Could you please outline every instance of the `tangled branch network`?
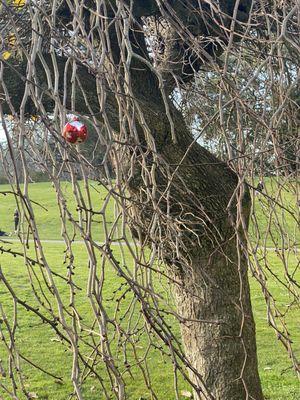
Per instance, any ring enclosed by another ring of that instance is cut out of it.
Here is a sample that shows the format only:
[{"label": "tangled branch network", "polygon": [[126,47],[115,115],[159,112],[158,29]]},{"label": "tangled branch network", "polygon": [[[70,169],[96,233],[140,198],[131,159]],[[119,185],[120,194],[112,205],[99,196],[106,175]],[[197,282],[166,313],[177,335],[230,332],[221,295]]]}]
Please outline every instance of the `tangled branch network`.
[{"label": "tangled branch network", "polygon": [[[193,393],[194,399],[263,399],[257,364],[254,321],[250,299],[248,275],[255,286],[261,288],[268,323],[287,352],[292,370],[299,374],[299,364],[294,346],[295,333],[290,323],[299,304],[299,251],[299,60],[299,1],[240,0],[236,1],[161,0],[2,1],[0,8],[0,117],[1,121],[0,170],[0,219],[17,208],[19,217],[15,236],[0,238],[0,338],[0,399],[35,399],[30,377],[43,376],[67,386],[71,398],[134,399],[133,388],[141,387],[150,399],[181,399],[182,387]],[[33,344],[23,334],[24,326],[31,325],[37,333],[35,345],[59,355],[56,367],[44,364],[42,355],[31,355]],[[74,116],[87,128],[89,138],[82,143],[69,143],[61,133]],[[156,369],[166,370],[173,379],[166,396],[161,394]],[[47,181],[37,195],[35,181]],[[44,197],[43,189],[53,200]]]}]

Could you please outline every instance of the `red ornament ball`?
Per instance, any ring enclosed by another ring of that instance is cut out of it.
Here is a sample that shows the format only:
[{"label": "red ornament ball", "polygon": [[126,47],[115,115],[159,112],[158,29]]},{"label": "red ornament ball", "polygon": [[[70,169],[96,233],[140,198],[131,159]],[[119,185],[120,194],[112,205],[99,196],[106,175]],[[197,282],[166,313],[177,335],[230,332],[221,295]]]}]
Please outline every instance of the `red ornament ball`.
[{"label": "red ornament ball", "polygon": [[85,125],[81,122],[80,122],[78,118],[74,118],[74,120],[70,122],[67,123],[64,127],[62,135],[66,141],[72,144],[79,144],[83,142],[87,139],[88,134],[86,125]]}]

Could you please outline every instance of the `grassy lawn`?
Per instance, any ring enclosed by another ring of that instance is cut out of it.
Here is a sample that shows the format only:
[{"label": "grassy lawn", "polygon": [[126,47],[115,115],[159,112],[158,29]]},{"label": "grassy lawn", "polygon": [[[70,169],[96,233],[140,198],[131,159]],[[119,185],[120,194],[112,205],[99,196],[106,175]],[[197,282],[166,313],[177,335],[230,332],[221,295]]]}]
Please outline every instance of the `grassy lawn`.
[{"label": "grassy lawn", "polygon": [[300,245],[299,216],[299,207],[297,204],[296,190],[298,183],[294,181],[286,182],[283,186],[282,182],[278,182],[275,178],[265,178],[265,188],[262,194],[253,195],[255,200],[253,205],[249,231],[254,243],[258,242],[261,246],[278,247],[291,247]]},{"label": "grassy lawn", "polygon": [[[297,183],[293,182],[281,188],[279,194],[275,179],[266,179],[266,187],[264,192],[267,196],[261,194],[254,196],[253,213],[249,230],[253,243],[257,243],[271,247],[286,247],[300,244],[299,217],[299,209],[296,203],[295,188]],[[55,190],[49,182],[43,183],[32,183],[29,187],[29,194],[31,199],[44,207],[33,203],[39,234],[42,239],[61,239],[61,225]],[[99,186],[96,182],[92,182],[90,187],[91,201],[93,209],[98,212],[102,211],[103,215],[94,214],[92,232],[95,240],[104,240],[103,222],[105,218],[106,227],[110,228],[117,217],[113,199],[102,186]],[[13,214],[16,207],[16,202],[13,194],[1,195],[1,194],[12,189],[7,185],[0,185],[0,228],[1,230],[9,233],[13,231]],[[75,220],[79,221],[79,214],[70,183],[61,181],[61,189],[67,206]],[[75,231],[68,220],[67,225],[70,235]],[[20,225],[23,232],[27,232],[27,221]],[[108,199],[107,206],[103,208],[104,201]],[[81,239],[77,232],[75,239]],[[284,206],[283,210],[280,205]]]},{"label": "grassy lawn", "polygon": [[[55,333],[46,325],[41,323],[39,319],[20,307],[18,313],[18,329],[16,345],[21,353],[44,369],[59,377],[63,377],[63,384],[41,372],[34,370],[23,361],[26,382],[30,387],[30,391],[38,394],[40,399],[46,399],[65,400],[72,391],[72,385],[70,379],[72,364],[71,352],[58,342]],[[92,313],[91,306],[86,296],[86,289],[89,271],[83,244],[76,244],[74,248],[76,263],[73,280],[83,289],[76,292],[76,307],[82,318],[82,325],[90,326],[92,322]],[[147,366],[151,372],[152,383],[160,398],[173,399],[172,374],[172,365],[167,357],[163,358],[156,350],[151,349],[147,358]],[[30,304],[37,305],[28,279],[26,270],[21,259],[8,255],[1,255],[1,263],[3,272],[7,276],[17,295]],[[112,268],[107,267],[105,280],[102,293],[104,307],[109,317],[113,317],[115,310],[116,298],[121,296],[125,289],[120,285],[124,282]],[[142,382],[141,371],[133,367],[134,378],[125,373],[124,378],[126,382],[129,399],[150,399],[150,395]],[[45,244],[45,251],[49,262],[54,271],[64,275],[68,270],[63,264],[63,247],[60,243]],[[83,388],[85,399],[90,400],[99,399],[99,393],[103,392],[92,379],[88,379]],[[12,301],[6,290],[0,285],[1,302],[9,318],[12,318]],[[139,357],[142,358],[147,350],[148,338],[144,335],[137,339],[136,345]],[[56,283],[63,301],[68,305],[69,287],[62,281],[56,278]],[[112,347],[115,358],[122,371],[123,356],[117,346],[113,343]],[[120,317],[132,300],[132,295],[130,292],[120,306]],[[106,375],[103,364],[100,364],[97,368],[98,373],[103,375],[104,380]],[[139,310],[138,307],[133,318],[133,323],[139,320]],[[175,334],[179,335],[179,327],[175,320],[173,320]],[[4,361],[5,357],[4,348],[0,346],[0,357]],[[129,362],[134,361],[130,349],[127,349]],[[115,249],[115,256],[120,257],[119,250]],[[126,259],[130,264],[130,257],[127,253]],[[111,341],[113,335],[114,329],[110,334]],[[182,388],[187,387],[182,381]],[[118,296],[113,296],[116,291]],[[123,321],[125,326],[128,321]],[[15,244],[13,248],[19,248]]]},{"label": "grassy lawn", "polygon": [[[72,365],[72,354],[64,345],[58,342],[55,332],[31,313],[18,306],[18,327],[16,335],[16,345],[20,353],[54,375],[63,378],[63,382],[34,369],[24,360],[20,360],[24,375],[25,386],[40,399],[57,400],[67,400],[73,389],[70,380]],[[260,373],[266,399],[275,400],[299,400],[300,385],[292,370],[286,353],[267,323],[266,308],[259,285],[254,279],[250,278],[253,308],[257,327],[257,340]],[[48,183],[30,185],[30,191],[32,199],[42,204],[47,210],[35,205],[36,218],[42,239],[60,239],[60,224],[54,191]],[[151,348],[147,358],[147,364],[154,389],[159,399],[174,400],[173,377],[173,366],[167,357],[163,357],[157,350]],[[28,271],[24,265],[22,257],[14,257],[8,254],[0,253],[0,265],[6,277],[17,295],[29,304],[38,305],[28,278]],[[76,290],[76,308],[81,316],[83,326],[90,326],[92,321],[91,305],[86,296],[89,273],[86,251],[83,244],[77,243],[73,248],[75,258],[74,281],[82,290]],[[291,302],[286,292],[269,273],[268,284],[277,301],[277,306],[283,311],[289,308],[285,318],[300,358],[300,350],[299,309],[286,306]],[[151,399],[151,395],[143,382],[140,370],[133,367],[134,377],[130,376],[123,364],[122,351],[118,348],[113,329],[110,333],[112,340],[112,349],[118,365],[124,373],[129,400]],[[123,280],[111,266],[107,265],[105,269],[105,278],[102,292],[104,305],[109,316],[113,316],[116,306],[116,299],[121,297],[127,286],[122,286]],[[59,243],[44,243],[43,247],[52,270],[66,277],[68,269],[64,261],[64,245]],[[1,229],[10,233],[15,203],[11,195],[0,197]],[[13,300],[0,280],[0,303],[9,321],[13,319]],[[102,392],[92,378],[88,378],[83,386],[84,398],[88,400],[104,399]],[[274,251],[269,251],[267,256],[269,264],[279,277],[283,278],[282,264]],[[96,186],[91,190],[94,209],[100,210],[107,194]],[[55,282],[65,304],[69,304],[70,289],[66,282],[56,277]],[[77,214],[70,185],[62,182],[65,197],[72,213]],[[148,347],[147,335],[143,335],[137,339],[138,357],[142,358]],[[94,236],[98,240],[102,240],[102,216],[95,216]],[[122,301],[118,317],[121,324],[121,315],[131,302],[133,295],[129,293]],[[111,202],[104,211],[104,218],[112,223],[115,217]],[[7,357],[4,347],[4,343],[0,341],[0,357],[3,367],[7,370]],[[288,261],[290,272],[297,267],[296,255],[291,255]],[[262,210],[258,221],[263,230],[267,225],[265,214]],[[179,336],[179,327],[175,319],[170,319],[174,333]],[[103,363],[98,363],[97,372],[104,378],[106,374]],[[1,381],[5,382],[0,373],[0,400],[10,399],[1,389]],[[156,279],[155,284],[157,292],[164,291],[164,283]],[[139,325],[139,305],[134,310],[133,319]],[[289,235],[293,235],[294,223],[289,220],[288,229]],[[129,266],[132,262],[131,257],[126,251],[125,260]],[[16,250],[22,250],[18,243],[13,243],[10,247]],[[120,251],[115,247],[114,254],[116,258],[121,259]],[[180,380],[180,391],[187,388],[186,383]],[[128,360],[133,361],[132,352],[128,348]],[[9,190],[7,186],[0,186],[0,191]],[[294,199],[291,193],[288,202],[293,203]],[[29,254],[35,253],[30,243]],[[256,199],[257,208],[261,203]],[[67,310],[71,311],[71,307],[67,305]],[[81,349],[87,351],[81,343]],[[127,323],[125,318],[123,325]],[[4,332],[3,324],[0,324]]]},{"label": "grassy lawn", "polygon": [[[29,185],[29,195],[31,200],[36,203],[32,203],[37,225],[38,231],[41,238],[49,240],[61,239],[61,223],[58,204],[55,190],[48,181],[43,183],[33,183]],[[98,212],[102,211],[104,202],[108,199],[107,205],[103,211],[103,216],[96,214],[93,218],[93,232],[95,240],[104,240],[102,225],[104,218],[106,223],[109,228],[115,220],[115,213],[113,200],[109,198],[109,194],[103,188],[96,183],[92,183],[90,189],[92,206],[94,211]],[[0,225],[0,230],[10,233],[14,230],[13,218],[13,214],[16,207],[16,201],[14,195],[10,193],[4,196],[4,193],[11,190],[10,186],[6,185],[0,185],[0,214],[1,218]],[[61,182],[61,189],[68,208],[74,220],[78,222],[79,218],[79,213],[75,202],[71,184],[67,182]],[[22,232],[26,233],[28,224],[25,220],[20,226]],[[72,224],[67,220],[67,226],[70,236],[74,231]],[[80,239],[78,232],[75,239]]]},{"label": "grassy lawn", "polygon": [[[58,343],[54,332],[30,313],[19,307],[17,339],[16,343],[21,353],[46,370],[57,376],[65,378],[63,383],[56,380],[39,371],[34,370],[26,363],[22,362],[26,377],[25,381],[31,392],[37,393],[40,399],[47,399],[64,400],[72,391],[72,386],[69,380],[71,373],[71,354],[64,345]],[[274,400],[298,400],[299,396],[300,386],[293,372],[289,368],[289,362],[286,353],[278,342],[273,332],[267,325],[266,312],[261,292],[256,281],[251,279],[253,305],[257,327],[257,337],[260,372],[266,398]],[[173,400],[172,376],[172,366],[167,358],[163,359],[159,352],[152,349],[149,356],[148,366],[154,387],[159,399]],[[26,271],[21,259],[1,254],[1,265],[4,272],[15,291],[21,298],[31,304],[36,304],[29,284]],[[85,290],[87,284],[88,272],[87,261],[82,243],[74,247],[76,261],[74,280],[83,289],[77,292],[76,299],[76,305],[83,319],[83,323],[90,324],[92,314]],[[115,301],[111,301],[113,292],[119,288],[122,280],[112,268],[107,268],[105,283],[103,290],[104,303],[108,313],[113,313],[115,306]],[[64,275],[66,268],[63,264],[63,247],[59,244],[46,244],[45,249],[49,262],[53,270]],[[141,382],[140,372],[136,370],[136,375],[134,379],[125,373],[126,382],[128,389],[129,399],[138,400],[141,396],[146,399],[151,399],[150,395]],[[291,334],[296,343],[300,343],[299,320],[299,310],[291,309],[287,316]],[[288,301],[285,294],[274,281],[269,281],[269,285],[277,299],[278,305],[284,309]],[[4,287],[0,284],[1,303],[10,319],[12,316],[12,301]],[[90,378],[84,385],[85,398],[89,400],[95,400],[99,398],[97,387]],[[63,281],[56,279],[56,283],[63,299],[67,301],[69,294],[69,289]],[[269,253],[270,262],[279,273],[280,265],[274,253]],[[141,357],[148,344],[146,338],[142,337],[138,346]],[[3,345],[0,345],[0,357],[5,365],[6,360]],[[173,329],[179,335],[179,330],[177,324],[173,320]],[[121,365],[120,355],[115,347],[116,358]],[[130,300],[130,296],[123,305],[124,309]],[[103,373],[103,368],[100,364],[99,371]],[[300,350],[298,345],[298,354],[300,357]],[[185,384],[181,381],[182,389]],[[296,262],[294,257],[291,262]]]}]

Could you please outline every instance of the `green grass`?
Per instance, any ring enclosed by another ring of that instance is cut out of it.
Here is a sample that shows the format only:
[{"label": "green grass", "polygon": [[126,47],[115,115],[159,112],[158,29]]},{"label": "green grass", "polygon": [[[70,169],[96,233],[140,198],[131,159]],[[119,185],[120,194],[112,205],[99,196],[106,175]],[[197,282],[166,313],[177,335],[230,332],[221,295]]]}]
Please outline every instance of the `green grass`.
[{"label": "green grass", "polygon": [[[299,210],[295,194],[296,182],[288,182],[284,186],[278,185],[276,179],[268,178],[266,182],[266,187],[264,191],[267,197],[262,195],[254,196],[253,213],[249,230],[253,243],[265,244],[270,247],[283,247],[292,246],[300,243],[299,218]],[[55,190],[48,181],[44,183],[33,183],[29,185],[29,195],[31,200],[41,205],[33,204],[39,234],[42,239],[61,239],[61,225]],[[96,213],[93,217],[93,226],[92,230],[94,239],[103,240],[104,236],[103,221],[105,217],[106,226],[110,229],[117,216],[112,199],[110,197],[106,207],[102,210],[103,204],[109,195],[105,189],[92,181],[90,188],[92,206],[95,212],[103,211],[103,216]],[[9,233],[13,231],[13,215],[16,205],[15,197],[11,194],[5,195],[1,194],[11,190],[9,185],[0,185],[0,225],[0,229]],[[70,183],[61,181],[61,190],[67,205],[75,221],[79,221],[79,214]],[[72,225],[68,220],[67,225],[69,234],[73,236],[74,230]],[[21,225],[22,231],[26,233],[28,224],[25,220]],[[80,239],[80,235],[77,233],[75,239]],[[281,188],[278,196],[278,187]],[[85,201],[87,197],[83,194]]]},{"label": "green grass", "polygon": [[[258,194],[254,195],[254,201],[252,209],[252,216],[250,222],[250,227],[249,231],[254,243],[258,242],[261,246],[278,247],[285,247],[299,246],[300,242],[299,219],[299,207],[297,204],[297,198],[296,193],[298,182],[293,181],[281,182],[274,178],[265,178],[265,188],[262,194]],[[256,186],[256,182],[252,185]]]},{"label": "green grass", "polygon": [[[259,370],[266,399],[276,400],[287,399],[299,399],[300,388],[300,384],[295,375],[289,368],[289,363],[286,351],[276,337],[273,330],[267,325],[267,317],[266,306],[262,296],[262,292],[257,282],[254,278],[250,278],[251,292],[251,297],[257,331],[257,342],[259,361]],[[300,331],[299,327],[300,317],[300,310],[295,306],[290,308],[285,317],[285,321],[294,344],[294,349],[298,358],[300,357]],[[268,288],[276,300],[276,305],[283,314],[288,309],[291,299],[286,289],[281,286],[269,273],[267,277]],[[268,264],[272,267],[272,271],[276,273],[279,278],[284,280],[282,268],[282,264],[275,252],[268,252]],[[298,262],[296,256],[290,256],[287,264],[291,273],[296,267]],[[299,272],[295,277],[299,279]],[[280,324],[277,318],[279,326]]]},{"label": "green grass", "polygon": [[[46,399],[65,400],[72,391],[72,386],[69,379],[71,372],[71,353],[61,344],[56,341],[56,335],[47,325],[43,324],[30,313],[19,307],[17,339],[16,344],[20,352],[43,368],[58,376],[62,376],[64,380],[63,385],[41,372],[34,370],[22,361],[26,378],[25,381],[31,392],[37,393],[40,399]],[[252,277],[251,281],[253,305],[257,327],[257,338],[260,373],[265,394],[267,399],[276,400],[298,400],[300,386],[293,372],[289,368],[290,364],[286,353],[278,342],[273,332],[267,325],[266,311],[260,288]],[[28,279],[26,270],[21,259],[1,254],[1,265],[5,275],[20,298],[31,304],[36,304]],[[168,359],[163,360],[159,352],[152,350],[149,356],[148,367],[159,399],[173,400],[172,375],[172,366]],[[83,290],[76,293],[76,306],[83,319],[83,323],[90,324],[92,314],[85,290],[87,284],[88,270],[83,244],[78,244],[74,246],[76,264],[74,280]],[[119,289],[122,280],[111,267],[107,267],[105,283],[103,290],[104,305],[109,315],[113,313],[116,302],[111,300],[114,291]],[[63,248],[61,244],[45,244],[45,250],[48,261],[54,271],[65,275],[67,270],[63,262]],[[133,379],[125,373],[129,399],[138,400],[141,396],[146,399],[150,399],[149,393],[142,383],[140,372],[133,369],[137,375]],[[295,342],[299,344],[300,334],[297,324],[299,323],[299,310],[291,309],[287,317],[291,334]],[[275,281],[270,278],[269,287],[273,292],[280,308],[284,309],[288,301],[285,291],[281,289]],[[12,300],[5,289],[3,284],[0,284],[0,291],[1,303],[7,313],[9,319],[12,318]],[[85,399],[90,400],[95,400],[99,398],[98,389],[93,380],[89,379],[84,386]],[[63,300],[68,304],[69,288],[62,280],[56,278],[56,283]],[[273,251],[269,256],[269,261],[281,277],[280,264]],[[146,348],[146,340],[144,336],[137,345],[141,356]],[[0,356],[5,364],[5,357],[3,345],[0,345]],[[122,304],[121,311],[128,305],[131,298],[130,294],[128,299]],[[173,320],[173,329],[179,335],[178,325]],[[295,265],[296,259],[292,257],[290,263]],[[117,348],[113,346],[117,358],[118,353]],[[99,371],[103,372],[103,367],[99,366]],[[300,350],[298,344],[298,356],[300,356]],[[181,388],[187,386],[181,382]],[[119,257],[117,249],[115,257]],[[118,293],[124,293],[122,288]]]},{"label": "green grass", "polygon": [[[59,383],[41,372],[35,371],[23,362],[25,368],[26,382],[30,387],[30,391],[37,393],[40,399],[50,399],[61,400],[66,399],[68,394],[72,392],[72,386],[69,379],[71,372],[71,354],[64,346],[57,343],[55,333],[46,325],[20,307],[18,319],[18,331],[16,344],[22,354],[53,374],[64,378],[64,384]],[[82,318],[82,324],[91,325],[92,311],[86,295],[86,289],[89,271],[83,244],[76,244],[74,248],[76,263],[73,279],[82,289],[76,293],[76,307]],[[37,304],[34,298],[29,283],[26,270],[21,260],[10,255],[1,255],[1,264],[5,276],[9,276],[9,281],[20,298],[31,304]],[[173,392],[171,379],[172,373],[172,367],[168,359],[163,359],[158,352],[151,350],[148,359],[148,369],[153,372],[152,382],[159,396],[168,399],[174,399],[169,394]],[[112,317],[115,309],[114,291],[118,291],[115,298],[119,297],[125,290],[119,287],[124,282],[111,267],[107,266],[105,282],[103,289],[103,303],[108,316]],[[130,399],[139,399],[142,395],[145,399],[149,399],[149,394],[143,385],[141,373],[136,367],[131,370],[135,375],[133,380],[129,374],[125,374],[128,395]],[[65,275],[67,268],[63,264],[63,246],[59,244],[45,244],[45,250],[49,263],[54,271]],[[99,399],[99,389],[93,380],[89,379],[84,387],[85,399],[90,400]],[[0,285],[1,303],[8,314],[8,318],[12,318],[12,299],[2,285]],[[68,305],[69,287],[62,281],[56,278],[56,283],[63,301]],[[137,345],[139,356],[142,357],[147,347],[147,340],[145,336],[139,339]],[[122,301],[119,316],[127,308],[133,295],[129,294],[126,300]],[[122,371],[122,361],[117,347],[114,343],[112,347]],[[98,372],[105,376],[103,366],[99,365]],[[4,359],[4,349],[0,347],[0,358]],[[138,309],[132,320],[139,319]],[[179,335],[179,326],[174,326],[175,332]],[[115,257],[120,258],[119,252],[115,249]],[[128,348],[128,360],[133,359]],[[126,258],[129,264],[131,259],[127,254]],[[92,387],[96,387],[95,391],[91,391]],[[123,325],[128,324],[125,320]],[[182,384],[183,388],[187,385]]]},{"label": "green grass", "polygon": [[[46,324],[42,324],[39,319],[18,306],[18,327],[16,337],[16,345],[21,353],[46,370],[57,376],[63,377],[63,384],[40,371],[34,369],[24,361],[20,361],[24,372],[24,381],[28,390],[37,394],[39,399],[58,400],[66,400],[73,390],[70,379],[72,360],[71,352],[63,345],[56,341],[56,335]],[[299,400],[300,386],[292,370],[286,352],[267,323],[266,308],[258,283],[250,277],[253,308],[257,327],[257,340],[260,373],[266,399],[275,400]],[[61,239],[60,224],[54,190],[49,183],[30,184],[30,195],[33,200],[43,205],[47,210],[37,205],[34,206],[40,236],[44,239]],[[22,258],[0,253],[0,265],[16,294],[29,304],[37,304],[28,277],[28,273]],[[159,399],[174,400],[173,379],[173,367],[168,358],[163,358],[159,352],[152,349],[148,357],[148,366],[154,387]],[[75,259],[74,281],[83,289],[76,292],[76,307],[87,325],[91,323],[92,313],[90,304],[86,296],[86,290],[89,271],[86,252],[84,245],[77,243],[73,248]],[[119,287],[124,282],[112,267],[108,265],[105,268],[105,281],[103,289],[103,302],[108,315],[113,315],[117,297],[124,293],[126,286]],[[49,264],[54,271],[64,276],[67,274],[67,264],[64,264],[64,246],[59,243],[44,243],[43,247]],[[149,392],[143,383],[140,371],[133,367],[135,374],[133,379],[128,373],[124,374],[129,400],[137,400],[141,397],[147,400],[151,398]],[[0,197],[1,229],[8,232],[12,230],[12,218],[15,207],[15,199],[11,194]],[[299,358],[300,350],[299,309],[291,306],[286,318]],[[277,306],[284,311],[290,302],[285,289],[269,274],[268,279],[269,288],[277,301]],[[92,378],[89,378],[83,386],[84,396],[87,400],[97,400],[104,397]],[[13,314],[13,301],[0,280],[0,302],[10,322]],[[62,188],[65,198],[74,218],[79,219],[70,183],[62,183]],[[107,192],[95,185],[91,190],[93,208],[100,211]],[[267,225],[268,212],[264,212],[261,199],[255,198],[255,204],[259,227],[263,233]],[[274,251],[269,251],[268,256],[268,263],[281,279],[283,277],[282,264]],[[103,217],[96,215],[94,219],[93,235],[98,240],[104,239],[102,222]],[[59,278],[54,279],[65,304],[69,304],[69,286]],[[287,212],[284,216],[287,235],[294,236],[294,222]],[[112,201],[104,211],[104,218],[111,224],[115,218]],[[140,358],[147,349],[147,340],[144,335],[138,343],[138,354]],[[7,356],[3,345],[0,341],[0,358],[4,367],[7,367]],[[288,267],[291,273],[296,268],[297,262],[296,257],[291,255],[288,261]],[[112,346],[118,365],[122,366],[122,360],[116,344],[113,340]],[[287,191],[285,204],[291,207],[295,200],[293,193]],[[129,294],[123,302],[120,308],[119,317],[130,302],[133,294]],[[179,338],[179,328],[176,320],[170,320],[174,331]],[[7,400],[11,398],[2,392],[0,387],[0,400]],[[163,291],[162,283],[156,281],[156,291]],[[128,265],[133,262],[127,252],[125,258]],[[10,190],[9,186],[1,185],[0,192]],[[116,246],[113,253],[119,260],[120,254]],[[103,364],[99,364],[98,371],[104,376]],[[34,255],[33,244],[29,244],[29,254]],[[180,380],[180,389],[188,389],[186,384]],[[137,306],[133,319],[137,321],[139,313]],[[21,250],[20,246],[14,242],[10,247]],[[69,223],[68,228],[71,234],[73,228]],[[272,246],[272,240],[267,239],[267,243]],[[276,235],[276,224],[272,229]],[[273,190],[270,183],[269,191]],[[4,331],[3,322],[0,326]],[[129,350],[129,360],[132,355]]]},{"label": "green grass", "polygon": [[[29,185],[29,195],[33,208],[37,225],[38,232],[41,238],[49,240],[61,239],[61,221],[57,201],[55,188],[48,182],[42,183],[33,183]],[[102,223],[104,219],[109,229],[115,220],[115,214],[113,200],[109,199],[107,206],[103,209],[103,205],[109,194],[99,184],[92,182],[90,188],[91,200],[93,210],[97,212],[103,211],[103,216],[96,213],[93,217],[93,233],[95,240],[103,240],[104,236]],[[14,195],[10,193],[11,189],[9,185],[0,185],[0,214],[1,216],[0,229],[10,234],[14,229],[13,214],[16,207],[16,199]],[[61,191],[67,206],[71,213],[72,218],[78,222],[80,214],[72,190],[71,184],[67,182],[61,182]],[[23,220],[20,225],[21,231],[26,233],[28,225],[27,221]],[[67,220],[68,233],[73,237],[74,231],[73,225]],[[86,203],[86,207],[89,208],[85,194],[83,194],[84,199]],[[80,239],[78,232],[75,239]],[[84,193],[82,182],[80,187]]]}]

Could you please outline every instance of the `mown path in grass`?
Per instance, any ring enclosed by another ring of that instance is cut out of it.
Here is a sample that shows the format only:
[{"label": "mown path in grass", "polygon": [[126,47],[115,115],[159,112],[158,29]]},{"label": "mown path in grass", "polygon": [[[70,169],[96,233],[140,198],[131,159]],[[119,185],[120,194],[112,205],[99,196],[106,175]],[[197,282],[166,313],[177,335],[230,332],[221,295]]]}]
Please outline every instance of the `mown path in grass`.
[{"label": "mown path in grass", "polygon": [[[1,238],[0,243],[9,244],[18,243],[22,243],[23,239],[14,237],[6,236],[5,236]],[[51,243],[56,244],[65,244],[64,240],[54,239],[42,239],[43,244],[44,243],[51,244]],[[265,249],[268,251],[280,251],[283,250],[279,247],[280,248],[270,247],[265,247],[261,246],[257,249],[261,251]],[[109,244],[111,246],[119,246],[123,244],[124,245],[125,243],[121,241],[110,241]],[[71,243],[76,244],[84,244],[84,240],[75,240]],[[106,244],[106,242],[102,242],[96,241],[96,244],[101,246]],[[295,248],[294,247],[293,252],[298,253],[300,250],[299,248]],[[128,242],[128,244],[132,246],[136,244],[138,242]],[[29,239],[25,242],[34,243],[34,239]],[[289,248],[285,248],[286,251]]]}]

